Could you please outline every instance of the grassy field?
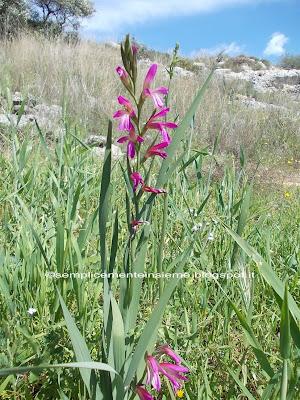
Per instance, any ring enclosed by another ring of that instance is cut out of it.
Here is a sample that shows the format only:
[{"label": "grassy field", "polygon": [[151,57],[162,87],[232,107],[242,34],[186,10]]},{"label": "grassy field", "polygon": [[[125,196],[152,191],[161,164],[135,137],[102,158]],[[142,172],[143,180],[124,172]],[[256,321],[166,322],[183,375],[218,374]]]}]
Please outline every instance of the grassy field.
[{"label": "grassy field", "polygon": [[[137,322],[123,335],[128,360],[156,310],[164,311],[158,322],[156,343],[168,343],[183,359],[190,372],[182,392],[174,395],[166,379],[158,399],[173,399],[182,396],[187,399],[300,399],[299,367],[300,345],[299,322],[300,312],[296,304],[299,300],[299,225],[300,221],[299,188],[259,183],[247,174],[248,164],[285,165],[291,157],[297,158],[299,135],[299,121],[264,111],[246,110],[228,100],[235,87],[225,88],[217,80],[212,80],[197,111],[194,125],[186,130],[176,147],[177,163],[171,170],[165,187],[168,194],[151,197],[152,216],[149,224],[139,229],[139,242],[131,246],[133,267],[144,247],[145,253],[142,271],[172,273],[179,263],[188,275],[178,282],[165,308],[159,303],[172,279],[161,280],[153,276],[144,279],[137,302]],[[77,274],[98,273],[103,265],[103,251],[115,252],[114,271],[123,272],[128,241],[128,203],[131,197],[126,181],[126,162],[113,160],[109,184],[111,197],[106,203],[103,196],[110,169],[81,143],[89,132],[106,134],[109,119],[117,108],[116,97],[124,91],[113,68],[121,62],[118,51],[108,46],[86,43],[75,46],[25,37],[15,42],[0,44],[0,75],[1,93],[20,91],[31,94],[41,101],[63,105],[65,112],[63,117],[64,133],[57,141],[48,143],[43,132],[34,127],[19,131],[14,127],[2,129],[3,150],[0,154],[1,171],[0,182],[0,377],[0,399],[92,399],[82,368],[46,368],[30,371],[6,372],[6,368],[57,364],[84,361],[85,342],[93,362],[103,361],[103,348],[107,345],[106,326],[106,281],[98,278],[79,279]],[[171,81],[170,102],[173,116],[180,122],[206,77],[200,74],[195,77],[176,77]],[[113,320],[120,322],[119,313],[114,314],[114,304],[122,305],[122,280],[114,279],[109,284],[115,300],[111,300]],[[133,394],[120,397],[115,393],[103,399],[135,398]],[[157,81],[165,85],[167,78],[161,69]],[[161,163],[154,161],[153,174],[161,172]],[[112,364],[117,371],[119,359],[114,357]],[[119,324],[111,329],[118,333],[122,330]],[[57,272],[67,275],[59,279],[53,275]],[[141,66],[140,76],[144,76],[147,67]],[[77,324],[72,323],[65,304]],[[119,136],[114,124],[113,137]],[[30,308],[37,310],[31,316]],[[143,375],[136,372],[137,380]]]}]

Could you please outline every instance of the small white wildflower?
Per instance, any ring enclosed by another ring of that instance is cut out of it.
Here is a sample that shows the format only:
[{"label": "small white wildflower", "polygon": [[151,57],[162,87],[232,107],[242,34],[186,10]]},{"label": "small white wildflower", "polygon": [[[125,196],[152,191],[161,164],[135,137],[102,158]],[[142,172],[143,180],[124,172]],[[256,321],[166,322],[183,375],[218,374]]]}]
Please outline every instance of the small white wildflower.
[{"label": "small white wildflower", "polygon": [[214,235],[211,231],[208,236],[207,240],[212,241],[214,240]]},{"label": "small white wildflower", "polygon": [[34,308],[30,307],[27,312],[28,312],[29,315],[32,316],[38,311]]},{"label": "small white wildflower", "polygon": [[193,208],[191,208],[190,207],[189,212],[192,216],[197,217],[197,210]]},{"label": "small white wildflower", "polygon": [[194,225],[192,229],[192,232],[196,232],[200,230],[202,227],[203,226],[202,223],[197,223],[199,224]]}]

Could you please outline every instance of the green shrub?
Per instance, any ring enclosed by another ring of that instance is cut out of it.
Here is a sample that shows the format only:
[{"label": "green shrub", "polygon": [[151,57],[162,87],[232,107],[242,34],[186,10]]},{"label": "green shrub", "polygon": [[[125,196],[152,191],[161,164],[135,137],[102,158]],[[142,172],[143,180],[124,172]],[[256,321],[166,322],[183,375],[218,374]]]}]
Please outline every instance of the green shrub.
[{"label": "green shrub", "polygon": [[286,55],[281,59],[280,64],[281,67],[287,69],[300,69],[300,55]]}]

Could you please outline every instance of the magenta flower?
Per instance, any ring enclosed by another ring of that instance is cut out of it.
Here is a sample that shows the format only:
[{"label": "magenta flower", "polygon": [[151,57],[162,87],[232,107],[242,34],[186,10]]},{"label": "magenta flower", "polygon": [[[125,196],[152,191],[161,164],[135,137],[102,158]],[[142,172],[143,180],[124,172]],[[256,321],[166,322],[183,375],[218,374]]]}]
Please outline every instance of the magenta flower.
[{"label": "magenta flower", "polygon": [[137,135],[136,134],[133,127],[132,128],[129,133],[129,135],[123,136],[118,139],[117,142],[122,144],[123,143],[128,142],[127,147],[127,153],[129,157],[133,159],[135,156],[135,144],[138,143],[142,143],[144,140],[141,136]]},{"label": "magenta flower", "polygon": [[138,385],[137,387],[136,385],[135,391],[138,395],[141,400],[154,400],[154,399],[150,393],[140,385]]},{"label": "magenta flower", "polygon": [[143,190],[144,192],[148,192],[156,194],[162,194],[166,193],[166,190],[162,189],[160,189],[148,186],[143,186]]},{"label": "magenta flower", "polygon": [[175,392],[182,387],[182,382],[180,381],[185,381],[189,379],[183,374],[189,373],[189,369],[181,365],[168,363],[160,363],[159,365],[159,369],[162,374],[169,380],[173,388],[174,392]]},{"label": "magenta flower", "polygon": [[123,67],[119,66],[116,69],[116,71],[120,78],[123,84],[127,87],[129,84],[129,76],[125,69]]},{"label": "magenta flower", "polygon": [[162,95],[167,95],[169,90],[165,87],[160,87],[155,89],[151,89],[150,86],[153,81],[157,71],[157,64],[152,64],[149,69],[144,81],[143,90],[143,94],[142,94],[144,98],[149,97],[151,97],[156,108],[161,108],[165,105],[162,99]]},{"label": "magenta flower", "polygon": [[163,108],[163,109],[151,117],[147,123],[146,126],[147,129],[155,129],[159,130],[162,135],[164,143],[165,142],[170,143],[171,139],[168,132],[165,128],[174,129],[178,127],[179,126],[175,123],[171,122],[158,121],[157,119],[164,116],[169,112],[169,108]]},{"label": "magenta flower", "polygon": [[148,149],[145,155],[145,158],[151,157],[156,155],[160,157],[165,159],[167,157],[167,153],[161,149],[168,147],[169,143],[167,142],[162,142],[160,143],[155,145]]},{"label": "magenta flower", "polygon": [[133,107],[130,101],[124,97],[119,95],[118,100],[119,104],[124,106],[124,110],[118,110],[115,114],[114,112],[113,118],[115,118],[120,119],[119,130],[124,131],[129,131],[133,129],[133,125],[132,124],[131,119],[136,117]]},{"label": "magenta flower", "polygon": [[135,192],[139,184],[143,185],[144,183],[143,179],[139,172],[133,172],[130,176],[131,179],[133,183],[133,189]]},{"label": "magenta flower", "polygon": [[148,354],[146,358],[147,370],[147,378],[146,382],[148,386],[149,385],[151,384],[154,389],[158,391],[162,390],[161,389],[161,383],[159,374],[160,368],[160,366],[158,362],[153,356],[149,355]]},{"label": "magenta flower", "polygon": [[134,55],[137,54],[139,48],[137,44],[135,43],[133,43],[131,47],[132,48],[132,52]]},{"label": "magenta flower", "polygon": [[147,225],[151,224],[147,221],[139,220],[133,220],[131,223],[132,229],[136,232],[139,226],[142,225],[147,224]]},{"label": "magenta flower", "polygon": [[181,364],[182,359],[175,352],[168,344],[166,344],[159,346],[157,349],[158,354],[161,355],[166,355],[173,359],[176,364]]}]

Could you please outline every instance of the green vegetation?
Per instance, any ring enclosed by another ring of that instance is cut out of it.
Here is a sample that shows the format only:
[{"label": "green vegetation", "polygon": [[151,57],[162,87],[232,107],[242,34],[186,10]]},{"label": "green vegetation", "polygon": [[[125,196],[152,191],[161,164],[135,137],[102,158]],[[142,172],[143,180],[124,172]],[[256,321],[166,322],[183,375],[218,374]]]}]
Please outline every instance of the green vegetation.
[{"label": "green vegetation", "polygon": [[32,30],[41,32],[52,36],[60,35],[65,32],[70,33],[77,33],[81,19],[92,15],[94,11],[92,4],[89,0],[14,0],[10,1],[4,0],[0,0],[0,37],[10,38],[19,34],[27,30]]},{"label": "green vegetation", "polygon": [[280,66],[283,68],[290,69],[300,69],[300,55],[285,55],[280,62]]},{"label": "green vegetation", "polygon": [[[218,89],[212,82],[203,98],[199,97],[193,108],[191,94],[198,93],[199,83],[187,83],[190,92],[183,94],[181,82],[175,77],[170,86],[175,98],[172,103],[179,114],[180,130],[175,131],[172,148],[173,157],[153,164],[153,173],[159,173],[158,183],[167,183],[168,196],[150,197],[146,204],[153,206],[150,224],[140,228],[138,235],[145,251],[144,271],[173,273],[179,262],[187,274],[178,284],[165,308],[155,308],[162,292],[172,280],[160,281],[153,276],[144,279],[140,292],[139,308],[134,309],[138,321],[126,333],[126,341],[122,344],[123,332],[117,305],[122,304],[123,282],[116,278],[109,282],[112,293],[117,294],[111,302],[113,349],[120,349],[124,345],[139,349],[141,356],[136,361],[143,363],[143,346],[137,346],[147,323],[153,316],[153,311],[164,312],[157,334],[156,343],[168,343],[181,355],[191,372],[182,397],[188,400],[201,399],[298,399],[300,387],[299,374],[300,338],[299,327],[300,311],[297,305],[300,293],[299,278],[299,250],[300,196],[299,189],[256,182],[247,175],[247,152],[241,147],[236,147],[234,157],[229,147],[223,149],[224,139],[220,115],[214,123],[217,133],[211,141],[200,137],[211,125],[214,96]],[[36,125],[19,129],[13,125],[1,130],[0,227],[0,399],[90,399],[93,382],[103,383],[103,353],[108,341],[102,330],[107,322],[104,304],[107,300],[107,281],[83,275],[102,272],[104,252],[111,248],[113,254],[109,263],[118,273],[123,271],[130,216],[128,207],[132,194],[129,183],[124,180],[125,160],[109,162],[109,152],[103,164],[83,141],[90,126],[86,123],[90,110],[82,108],[83,118],[79,119],[82,99],[72,96],[71,90],[81,91],[80,78],[85,77],[83,86],[99,90],[108,103],[113,95],[121,92],[122,85],[109,86],[109,71],[105,85],[92,68],[78,72],[76,63],[67,80],[63,68],[57,81],[64,89],[44,86],[44,94],[49,100],[60,99],[64,107],[62,118],[64,130],[55,141]],[[33,87],[28,65],[19,73],[10,64],[1,83],[7,112],[10,104],[10,90],[16,90],[17,75],[28,94]],[[101,118],[93,114],[101,132],[106,132],[112,105],[99,103],[102,113]],[[165,381],[160,399],[169,400],[174,396]],[[114,357],[108,363],[118,370],[120,358]],[[269,117],[270,138],[278,137]],[[108,380],[121,385],[111,371]],[[187,103],[181,110],[181,94]],[[49,71],[54,67],[50,62],[43,71]],[[111,50],[113,64],[119,61]],[[120,136],[114,126],[113,138]],[[87,48],[81,49],[71,48],[86,54]],[[199,118],[205,114],[207,119],[199,123]],[[288,152],[291,138],[286,138]],[[283,142],[273,145],[277,150]],[[195,111],[201,98],[200,110]],[[143,241],[146,232],[148,243]],[[192,253],[186,252],[192,246]]]}]

